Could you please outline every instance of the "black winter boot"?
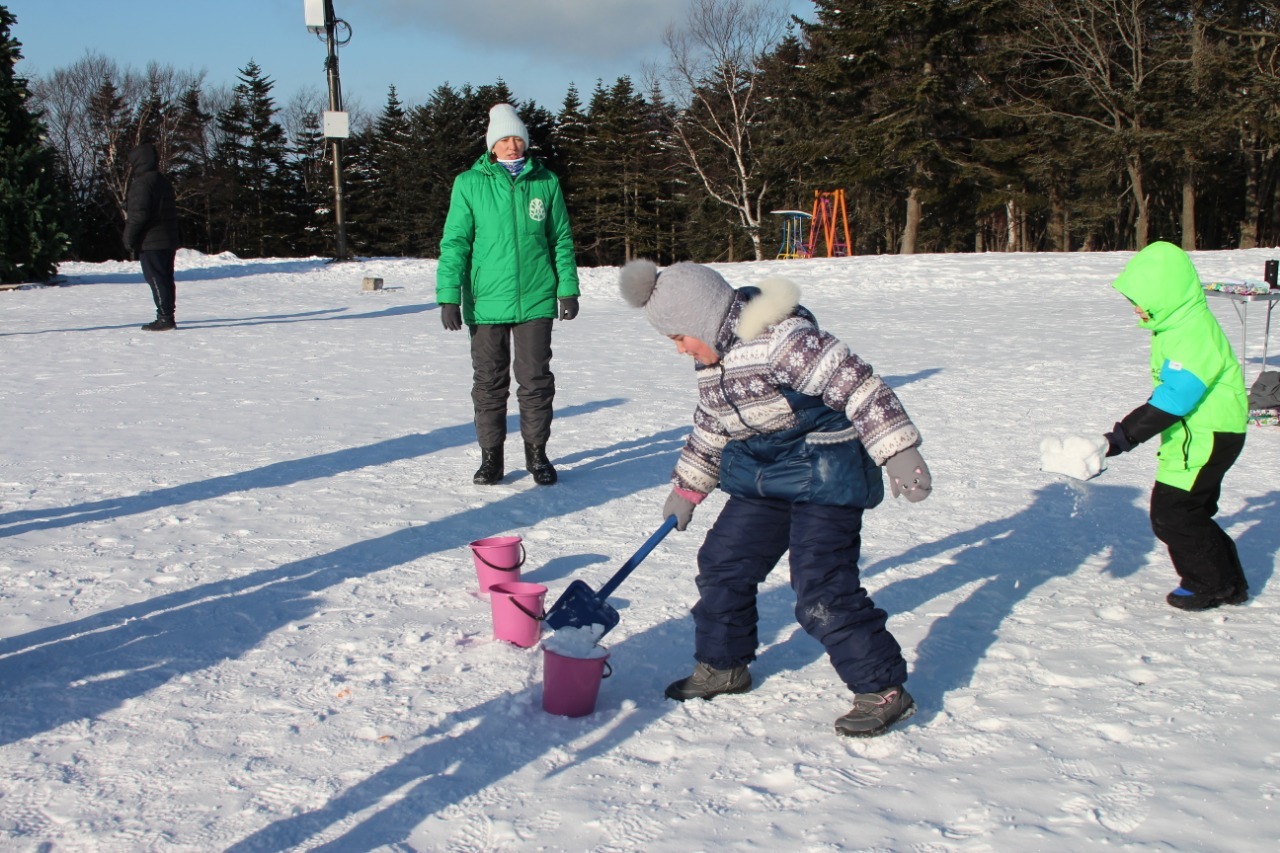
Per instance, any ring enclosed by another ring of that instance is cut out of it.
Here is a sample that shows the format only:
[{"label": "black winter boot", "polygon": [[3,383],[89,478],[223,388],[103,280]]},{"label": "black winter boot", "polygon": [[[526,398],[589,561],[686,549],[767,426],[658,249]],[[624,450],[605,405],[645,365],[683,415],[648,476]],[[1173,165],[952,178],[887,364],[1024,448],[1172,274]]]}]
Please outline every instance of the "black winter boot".
[{"label": "black winter boot", "polygon": [[504,475],[504,455],[502,445],[490,448],[481,448],[482,454],[482,460],[479,468],[473,476],[473,483],[479,485],[492,485],[501,481]]},{"label": "black winter boot", "polygon": [[547,457],[545,444],[537,445],[526,442],[525,447],[526,468],[533,476],[534,481],[539,485],[550,485],[556,483],[558,478],[557,472]]},{"label": "black winter boot", "polygon": [[141,326],[141,330],[154,331],[161,331],[172,330],[176,328],[176,324],[172,315],[164,315],[158,314],[156,320],[148,324]]},{"label": "black winter boot", "polygon": [[1188,611],[1200,611],[1215,608],[1223,604],[1238,605],[1247,602],[1249,598],[1247,584],[1236,587],[1231,587],[1221,590],[1193,593],[1180,586],[1166,596],[1166,602],[1176,608]]}]

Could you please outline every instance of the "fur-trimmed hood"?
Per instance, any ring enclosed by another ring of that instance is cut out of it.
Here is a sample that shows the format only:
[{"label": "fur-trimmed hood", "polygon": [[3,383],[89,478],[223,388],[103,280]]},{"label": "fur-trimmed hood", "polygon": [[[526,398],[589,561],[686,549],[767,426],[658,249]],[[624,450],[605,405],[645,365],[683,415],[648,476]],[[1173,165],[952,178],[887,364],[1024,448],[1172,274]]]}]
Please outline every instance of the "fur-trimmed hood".
[{"label": "fur-trimmed hood", "polygon": [[771,327],[793,315],[802,317],[816,326],[816,320],[808,310],[799,304],[800,292],[798,285],[788,279],[776,277],[764,280],[757,285],[737,288],[733,301],[716,338],[714,347],[722,355],[726,354],[736,341],[749,342],[760,337]]},{"label": "fur-trimmed hood", "polygon": [[[751,341],[760,335],[770,326],[790,316],[800,304],[800,287],[789,279],[775,277],[761,281],[753,290],[757,291],[742,307],[733,327],[734,335],[744,341]],[[740,292],[748,290],[744,287]]]}]

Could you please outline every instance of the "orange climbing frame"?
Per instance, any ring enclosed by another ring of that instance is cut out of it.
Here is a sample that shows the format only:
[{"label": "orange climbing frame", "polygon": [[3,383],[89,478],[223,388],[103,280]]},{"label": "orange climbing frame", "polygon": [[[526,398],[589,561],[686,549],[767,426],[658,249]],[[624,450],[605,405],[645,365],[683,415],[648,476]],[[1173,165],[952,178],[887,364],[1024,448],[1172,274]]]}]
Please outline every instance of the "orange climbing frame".
[{"label": "orange climbing frame", "polygon": [[850,255],[852,243],[850,238],[844,189],[830,191],[816,191],[807,250],[809,257],[818,257],[818,240],[820,234],[825,242],[826,257],[830,258]]}]

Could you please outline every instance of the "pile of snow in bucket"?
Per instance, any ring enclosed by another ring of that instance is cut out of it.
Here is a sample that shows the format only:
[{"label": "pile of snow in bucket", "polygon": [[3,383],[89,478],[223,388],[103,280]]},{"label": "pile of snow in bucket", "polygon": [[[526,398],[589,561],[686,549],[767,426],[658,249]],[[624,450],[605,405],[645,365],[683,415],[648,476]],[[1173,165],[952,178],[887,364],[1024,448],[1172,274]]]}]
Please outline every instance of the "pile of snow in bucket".
[{"label": "pile of snow in bucket", "polygon": [[578,627],[566,626],[555,631],[543,641],[543,647],[565,657],[588,659],[604,657],[608,655],[607,649],[597,644],[604,632],[604,626],[595,624],[588,626]]}]

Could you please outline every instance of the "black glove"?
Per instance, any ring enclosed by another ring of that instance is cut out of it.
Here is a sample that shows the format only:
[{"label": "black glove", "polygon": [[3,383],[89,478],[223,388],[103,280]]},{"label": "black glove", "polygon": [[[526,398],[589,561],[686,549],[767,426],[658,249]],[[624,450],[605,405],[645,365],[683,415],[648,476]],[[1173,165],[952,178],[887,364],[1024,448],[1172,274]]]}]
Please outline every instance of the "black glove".
[{"label": "black glove", "polygon": [[565,297],[559,299],[559,319],[564,320],[573,320],[577,315],[579,311],[579,303],[577,297]]},{"label": "black glove", "polygon": [[1105,455],[1110,458],[1133,449],[1136,445],[1128,435],[1121,422],[1117,422],[1114,426],[1112,431],[1105,433],[1104,437],[1108,443],[1108,448]]},{"label": "black glove", "polygon": [[442,324],[445,329],[451,331],[458,331],[462,329],[462,317],[460,306],[456,304],[441,304],[440,307]]}]

